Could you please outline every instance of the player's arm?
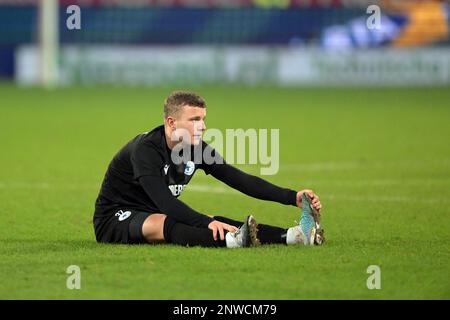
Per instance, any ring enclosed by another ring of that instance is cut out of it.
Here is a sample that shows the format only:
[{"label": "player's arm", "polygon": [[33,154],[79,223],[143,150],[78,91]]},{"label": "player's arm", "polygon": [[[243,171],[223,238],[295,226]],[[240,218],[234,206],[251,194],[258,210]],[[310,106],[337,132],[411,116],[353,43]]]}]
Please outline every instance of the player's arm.
[{"label": "player's arm", "polygon": [[233,166],[226,163],[213,165],[210,172],[214,177],[230,186],[231,187],[245,194],[258,199],[272,201],[287,205],[302,207],[301,199],[304,192],[306,192],[312,200],[313,206],[318,210],[320,210],[322,206],[318,196],[308,189],[297,191],[277,186],[261,178],[246,173]]},{"label": "player's arm", "polygon": [[178,221],[192,226],[203,227],[207,227],[214,219],[206,215],[200,213],[194,210],[184,203],[172,195],[163,177],[161,176],[148,176],[147,175],[139,177],[139,182],[147,194],[162,212],[163,213]]},{"label": "player's arm", "polygon": [[282,204],[302,207],[302,194],[306,192],[312,200],[312,203],[317,210],[321,210],[321,204],[318,196],[308,189],[297,191],[277,186],[261,178],[246,173],[231,165],[227,164],[221,155],[204,141],[202,146],[204,154],[209,154],[215,161],[212,163],[202,163],[201,167],[205,172],[206,174],[210,174],[217,179],[223,182],[229,186],[247,195],[258,199],[277,202]]},{"label": "player's arm", "polygon": [[194,210],[173,196],[170,191],[163,175],[163,169],[165,162],[161,154],[151,144],[141,143],[133,150],[131,157],[131,162],[133,169],[134,178],[138,181],[146,193],[162,213],[173,218],[178,221],[192,226],[207,227],[213,220],[213,219]]},{"label": "player's arm", "polygon": [[297,192],[293,190],[277,186],[259,177],[246,173],[239,169],[226,163],[221,164],[216,164],[211,167],[210,174],[217,179],[223,182],[229,186],[249,196],[263,200],[274,201],[282,204],[297,206]]},{"label": "player's arm", "polygon": [[237,228],[231,225],[217,221],[210,217],[200,213],[192,209],[184,203],[173,196],[169,191],[163,177],[153,176],[140,176],[139,182],[147,194],[155,203],[161,211],[163,213],[177,221],[193,226],[200,227],[206,227],[212,230],[214,240],[217,240],[219,236],[221,240],[225,240],[225,231],[228,231],[232,232],[237,230]]},{"label": "player's arm", "polygon": [[224,235],[225,231],[236,231],[237,229],[233,226],[217,221],[210,217],[195,211],[172,195],[162,173],[165,162],[161,155],[152,144],[140,143],[132,152],[130,160],[132,165],[134,178],[138,181],[146,193],[152,200],[161,212],[177,221],[193,226],[200,227],[206,227],[212,230],[215,241],[219,235],[221,240],[224,240]]}]

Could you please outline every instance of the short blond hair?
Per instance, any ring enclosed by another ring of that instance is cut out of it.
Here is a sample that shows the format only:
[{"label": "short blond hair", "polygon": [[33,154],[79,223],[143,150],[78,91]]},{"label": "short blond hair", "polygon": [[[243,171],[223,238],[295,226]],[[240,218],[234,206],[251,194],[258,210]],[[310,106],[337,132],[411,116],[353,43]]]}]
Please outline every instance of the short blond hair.
[{"label": "short blond hair", "polygon": [[165,118],[172,116],[176,116],[179,111],[180,111],[182,107],[187,105],[195,107],[206,108],[206,103],[204,99],[200,96],[192,92],[184,91],[174,91],[167,97],[164,103],[164,114]]}]

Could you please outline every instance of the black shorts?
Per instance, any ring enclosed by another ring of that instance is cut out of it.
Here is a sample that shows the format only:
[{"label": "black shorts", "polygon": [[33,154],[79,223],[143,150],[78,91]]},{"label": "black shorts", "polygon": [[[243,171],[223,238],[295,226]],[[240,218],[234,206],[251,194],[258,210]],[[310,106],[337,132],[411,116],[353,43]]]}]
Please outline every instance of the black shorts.
[{"label": "black shorts", "polygon": [[97,242],[106,243],[117,243],[128,244],[147,243],[142,233],[142,226],[147,217],[155,212],[147,212],[124,208],[122,209],[115,209],[109,214],[101,218],[95,217],[94,220],[94,228]]}]

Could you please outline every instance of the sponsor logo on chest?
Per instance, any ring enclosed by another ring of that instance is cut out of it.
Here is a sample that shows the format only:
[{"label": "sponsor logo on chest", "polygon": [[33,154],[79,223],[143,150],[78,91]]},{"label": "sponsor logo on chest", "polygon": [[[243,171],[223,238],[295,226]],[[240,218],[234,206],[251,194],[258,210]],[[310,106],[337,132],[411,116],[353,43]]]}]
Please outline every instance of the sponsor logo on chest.
[{"label": "sponsor logo on chest", "polygon": [[169,185],[168,187],[171,192],[173,196],[177,197],[178,196],[182,193],[186,186],[185,184],[183,185]]}]

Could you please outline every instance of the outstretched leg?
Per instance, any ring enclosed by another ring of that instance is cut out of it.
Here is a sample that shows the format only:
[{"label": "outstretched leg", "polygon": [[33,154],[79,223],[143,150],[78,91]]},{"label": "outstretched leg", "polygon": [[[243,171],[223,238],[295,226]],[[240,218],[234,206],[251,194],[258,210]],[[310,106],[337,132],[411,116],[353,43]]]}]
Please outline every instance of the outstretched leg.
[{"label": "outstretched leg", "polygon": [[300,226],[291,227],[287,229],[279,227],[263,224],[257,224],[253,217],[248,216],[246,223],[221,216],[214,216],[215,220],[238,227],[242,233],[225,233],[225,240],[214,240],[212,230],[205,228],[200,228],[191,226],[178,222],[163,214],[152,214],[145,220],[142,226],[142,234],[146,241],[150,243],[166,242],[186,246],[221,247],[238,247],[262,244],[313,244],[320,244],[306,236],[311,236],[310,232],[303,232],[305,221],[305,217],[314,221],[308,211],[304,208]]},{"label": "outstretched leg", "polygon": [[[320,214],[312,205],[311,200],[305,193],[302,197],[302,212],[299,225],[286,229],[274,226],[262,224],[258,224],[258,238],[262,244],[283,244],[292,245],[296,244],[311,245],[321,245],[324,241],[323,230],[320,226]],[[242,222],[220,216],[215,216],[214,219],[231,225],[238,226],[242,225]]]},{"label": "outstretched leg", "polygon": [[222,247],[226,245],[225,242],[219,239],[216,242],[213,238],[212,230],[205,228],[199,228],[187,225],[176,221],[164,214],[152,214],[146,218],[142,226],[142,234],[145,240],[149,243],[159,243],[163,242],[176,244],[186,246]]},{"label": "outstretched leg", "polygon": [[215,247],[226,247],[226,240],[220,240],[219,236],[217,240],[214,240],[212,230],[205,228],[200,228],[187,225],[176,221],[169,217],[166,217],[164,228],[164,238],[166,242],[186,246],[192,246]]},{"label": "outstretched leg", "polygon": [[[274,226],[263,224],[258,224],[258,238],[262,244],[287,244],[286,240],[288,229],[286,229]],[[214,216],[215,220],[225,223],[238,227],[242,226],[243,222],[238,221],[221,216]]]},{"label": "outstretched leg", "polygon": [[185,246],[220,247],[227,247],[232,248],[259,245],[257,237],[257,224],[253,217],[249,216],[245,223],[241,223],[237,226],[239,231],[231,232],[225,231],[225,236],[224,240],[214,240],[213,231],[207,228],[202,228],[190,226],[183,223],[178,222],[171,218],[163,214],[153,214],[148,216],[142,225],[142,235],[146,242],[153,243],[165,242]]}]

